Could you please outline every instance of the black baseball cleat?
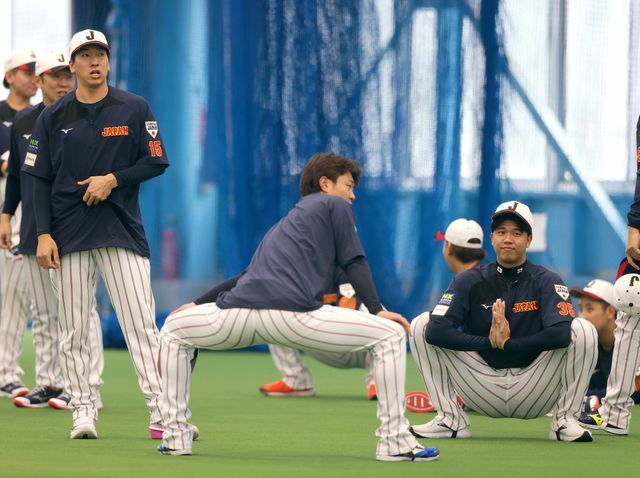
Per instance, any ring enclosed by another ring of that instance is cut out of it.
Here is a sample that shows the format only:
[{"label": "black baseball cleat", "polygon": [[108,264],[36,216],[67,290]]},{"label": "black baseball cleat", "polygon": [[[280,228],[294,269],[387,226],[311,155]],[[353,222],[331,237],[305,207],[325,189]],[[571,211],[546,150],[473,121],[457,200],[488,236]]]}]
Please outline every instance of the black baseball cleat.
[{"label": "black baseball cleat", "polygon": [[22,384],[17,382],[12,382],[0,388],[0,397],[14,398],[25,395],[29,393],[29,389]]},{"label": "black baseball cleat", "polygon": [[62,389],[57,389],[45,386],[39,386],[34,389],[23,396],[16,397],[13,401],[15,406],[25,408],[43,408],[49,406],[49,400],[57,397],[62,393]]}]

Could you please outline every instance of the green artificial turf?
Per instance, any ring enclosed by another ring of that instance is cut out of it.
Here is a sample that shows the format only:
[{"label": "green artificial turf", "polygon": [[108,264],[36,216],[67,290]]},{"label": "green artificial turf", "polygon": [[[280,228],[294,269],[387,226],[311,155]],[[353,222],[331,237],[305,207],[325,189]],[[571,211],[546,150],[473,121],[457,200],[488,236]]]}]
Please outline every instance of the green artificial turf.
[{"label": "green artificial turf", "polygon": [[[381,463],[375,461],[375,403],[365,400],[364,374],[362,370],[334,370],[305,357],[313,372],[318,396],[311,398],[266,398],[257,393],[258,386],[278,378],[269,355],[256,352],[201,353],[193,379],[191,396],[192,422],[200,428],[201,438],[194,446],[194,455],[187,457],[158,456],[154,450],[158,442],[148,439],[148,417],[127,352],[123,350],[107,350],[103,392],[104,407],[98,423],[99,440],[69,440],[68,435],[71,424],[70,413],[51,409],[36,410],[16,409],[8,399],[0,399],[0,477],[161,477],[184,478],[194,476],[220,477],[359,476],[483,477],[487,476],[540,477],[634,476],[640,469],[640,417],[636,418],[630,437],[616,437],[596,431],[594,443],[578,444],[552,442],[547,439],[551,419],[545,417],[530,421],[489,419],[471,413],[473,438],[469,440],[421,440],[422,444],[441,448],[439,461],[423,463]],[[33,386],[33,350],[28,336],[22,361],[28,386]],[[409,357],[407,390],[420,390],[420,379]],[[410,423],[417,424],[428,421],[434,415],[408,413]]]}]

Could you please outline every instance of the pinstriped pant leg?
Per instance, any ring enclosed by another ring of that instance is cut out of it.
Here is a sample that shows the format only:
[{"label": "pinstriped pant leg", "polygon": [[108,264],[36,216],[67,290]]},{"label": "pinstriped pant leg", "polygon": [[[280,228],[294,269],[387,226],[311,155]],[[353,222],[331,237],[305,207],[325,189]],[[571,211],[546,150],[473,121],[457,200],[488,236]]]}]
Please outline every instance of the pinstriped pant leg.
[{"label": "pinstriped pant leg", "polygon": [[18,360],[22,352],[25,331],[29,310],[29,302],[24,290],[25,286],[23,261],[21,256],[7,255],[6,251],[0,251],[4,265],[4,274],[0,277],[2,294],[2,313],[0,317],[0,387],[12,382],[22,382],[24,373],[19,365]]},{"label": "pinstriped pant leg", "polygon": [[33,318],[33,336],[36,359],[35,361],[36,385],[43,386],[50,386],[56,388],[63,388],[63,383],[59,363],[58,316],[58,302],[52,288],[50,275],[48,270],[42,268],[38,265],[36,256],[32,254],[23,255],[25,268],[26,284],[26,290],[31,299]]},{"label": "pinstriped pant leg", "polygon": [[61,353],[60,358],[65,388],[70,395],[74,422],[84,418],[97,419],[98,415],[96,402],[98,398],[89,384],[90,366],[88,338],[89,334],[91,305],[95,283],[93,283],[95,266],[91,251],[80,251],[66,254],[60,257],[61,266],[52,273],[55,280],[54,288],[58,294],[58,328],[59,344]]},{"label": "pinstriped pant leg", "polygon": [[365,378],[365,387],[375,382],[374,379],[373,356],[371,352],[364,350],[364,351],[336,353],[317,351],[306,352],[320,362],[331,367],[342,369],[350,369],[354,368],[363,369],[367,371]]},{"label": "pinstriped pant leg", "polygon": [[192,449],[192,432],[188,424],[191,413],[188,407],[191,372],[190,362],[196,348],[206,348],[214,350],[225,350],[247,346],[257,343],[265,343],[263,339],[257,337],[255,332],[255,317],[258,312],[247,309],[220,309],[213,303],[196,306],[168,317],[161,331],[159,363],[162,379],[162,393],[160,399],[160,404],[164,428],[163,443],[166,447],[176,449]]},{"label": "pinstriped pant leg", "polygon": [[96,403],[98,408],[102,407],[102,402],[99,388],[103,385],[102,376],[104,369],[104,349],[102,335],[102,330],[100,318],[96,308],[95,291],[94,291],[90,315],[89,336],[89,359],[90,363],[89,384],[97,398]]},{"label": "pinstriped pant leg", "polygon": [[616,319],[615,342],[611,371],[607,383],[607,391],[600,412],[604,422],[625,430],[629,429],[633,404],[631,396],[635,389],[635,373],[640,365],[640,317],[632,316],[619,312]]},{"label": "pinstriped pant leg", "polygon": [[313,388],[313,382],[312,375],[310,371],[303,361],[300,352],[293,348],[276,345],[269,345],[269,349],[271,357],[283,380],[287,385],[294,389],[306,389]]},{"label": "pinstriped pant leg", "polygon": [[122,248],[109,247],[96,249],[91,251],[101,271],[121,328],[137,375],[138,383],[150,412],[151,423],[159,422],[161,418],[158,406],[158,401],[161,390],[160,375],[157,368],[157,360],[159,353],[159,335],[155,322],[155,309],[151,287],[149,260],[130,250]]},{"label": "pinstriped pant leg", "polygon": [[572,341],[567,349],[566,360],[564,364],[564,369],[561,374],[561,386],[560,397],[554,411],[552,429],[556,430],[563,426],[567,420],[573,421],[579,417],[581,406],[591,377],[597,361],[598,349],[598,338],[596,328],[588,321],[577,316],[572,322]]},{"label": "pinstriped pant leg", "polygon": [[302,313],[272,310],[260,310],[256,325],[258,334],[270,343],[275,343],[311,351],[321,351],[339,353],[348,352],[371,351],[374,358],[375,380],[378,394],[377,413],[380,425],[376,432],[378,439],[377,455],[392,455],[407,452],[418,443],[408,430],[409,424],[404,414],[404,391],[406,364],[406,343],[405,332],[398,324],[363,312],[331,306],[324,306],[317,310],[306,313]]},{"label": "pinstriped pant leg", "polygon": [[444,350],[426,343],[425,333],[430,317],[429,312],[425,312],[412,320],[411,325],[412,335],[409,339],[412,356],[421,375],[426,389],[430,395],[430,399],[438,411],[439,422],[455,430],[467,427],[470,420],[455,399],[455,393],[447,365],[442,354]]}]

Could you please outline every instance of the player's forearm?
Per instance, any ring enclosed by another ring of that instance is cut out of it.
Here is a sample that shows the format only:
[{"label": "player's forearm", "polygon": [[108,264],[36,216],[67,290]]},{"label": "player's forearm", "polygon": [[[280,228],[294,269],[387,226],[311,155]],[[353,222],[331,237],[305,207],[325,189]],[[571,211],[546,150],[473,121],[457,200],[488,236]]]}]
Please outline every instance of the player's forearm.
[{"label": "player's forearm", "polygon": [[34,209],[36,224],[36,229],[38,235],[51,233],[51,182],[36,176],[32,176],[34,186],[33,191]]},{"label": "player's forearm", "polygon": [[20,187],[20,181],[18,176],[11,174],[8,175],[6,186],[5,197],[5,201],[3,207],[2,212],[7,214],[14,215],[17,207],[20,202],[21,198]]},{"label": "player's forearm", "polygon": [[243,273],[226,280],[219,284],[198,298],[193,301],[196,305],[208,303],[212,303],[216,302],[218,295],[222,292],[228,291],[232,289],[236,284],[239,279]]},{"label": "player's forearm", "polygon": [[568,321],[563,321],[551,327],[545,328],[540,332],[530,336],[519,338],[508,339],[504,346],[504,350],[510,352],[529,353],[540,352],[568,347],[571,342],[571,323]]},{"label": "player's forearm", "polygon": [[375,315],[384,309],[381,303],[375,287],[368,262],[366,258],[362,256],[345,266],[344,270],[349,280],[361,301],[367,308],[371,314]]},{"label": "player's forearm", "polygon": [[113,173],[117,181],[119,187],[136,185],[162,174],[168,165],[158,164],[136,163],[136,164],[126,169],[119,171]]},{"label": "player's forearm", "polygon": [[461,331],[452,323],[439,322],[435,317],[432,317],[427,326],[425,333],[425,338],[428,344],[452,350],[465,351],[484,351],[493,349],[491,343],[488,337],[472,335]]}]

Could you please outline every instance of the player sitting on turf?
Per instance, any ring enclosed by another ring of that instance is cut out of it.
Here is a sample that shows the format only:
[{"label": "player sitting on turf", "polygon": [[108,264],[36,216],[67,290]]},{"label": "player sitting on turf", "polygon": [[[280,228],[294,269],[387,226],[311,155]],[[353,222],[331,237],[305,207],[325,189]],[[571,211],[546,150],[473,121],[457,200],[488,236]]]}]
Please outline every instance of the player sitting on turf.
[{"label": "player sitting on turf", "polygon": [[[442,254],[448,267],[455,276],[478,265],[486,256],[486,251],[482,248],[483,240],[483,230],[477,222],[468,219],[460,218],[451,222],[444,233],[438,232],[435,239],[443,242]],[[422,369],[429,365],[421,361],[417,349],[424,346],[423,338],[428,320],[428,315],[423,314],[412,321],[410,342],[412,354],[419,370],[423,374]],[[414,412],[432,412],[436,409],[430,402],[428,393],[419,391],[408,393],[406,399],[407,409]],[[457,397],[460,402],[461,398]]]},{"label": "player sitting on turf", "polygon": [[[267,232],[257,249],[248,268],[229,292],[208,294],[193,302],[183,305],[169,316],[161,332],[161,350],[159,363],[162,371],[161,413],[164,426],[163,443],[158,449],[161,454],[187,455],[192,453],[192,433],[187,421],[190,415],[188,404],[191,360],[197,347],[224,350],[265,343],[337,353],[367,351],[373,352],[375,380],[378,387],[377,415],[381,423],[376,432],[378,439],[376,459],[384,461],[426,461],[439,457],[438,449],[421,447],[409,431],[409,424],[404,415],[404,392],[408,322],[400,315],[383,309],[371,276],[371,272],[356,230],[352,203],[355,199],[354,190],[362,171],[356,162],[332,153],[317,153],[306,165],[301,178],[302,198],[293,209]],[[335,277],[337,266],[343,270],[370,313],[322,304],[322,295]]]},{"label": "player sitting on turf", "polygon": [[425,346],[417,349],[419,362],[428,365],[421,368],[425,384],[438,413],[429,423],[412,427],[411,431],[418,437],[447,438],[471,438],[469,418],[454,398],[454,389],[475,412],[491,417],[536,418],[554,410],[549,439],[567,441],[592,441],[591,433],[579,426],[577,419],[585,392],[597,358],[597,331],[586,319],[575,318],[567,287],[555,273],[527,261],[526,251],[532,240],[532,215],[527,205],[511,201],[499,205],[492,217],[491,240],[497,258],[496,262],[476,267],[457,275],[431,314],[425,313],[418,320],[428,320],[425,335]]}]

